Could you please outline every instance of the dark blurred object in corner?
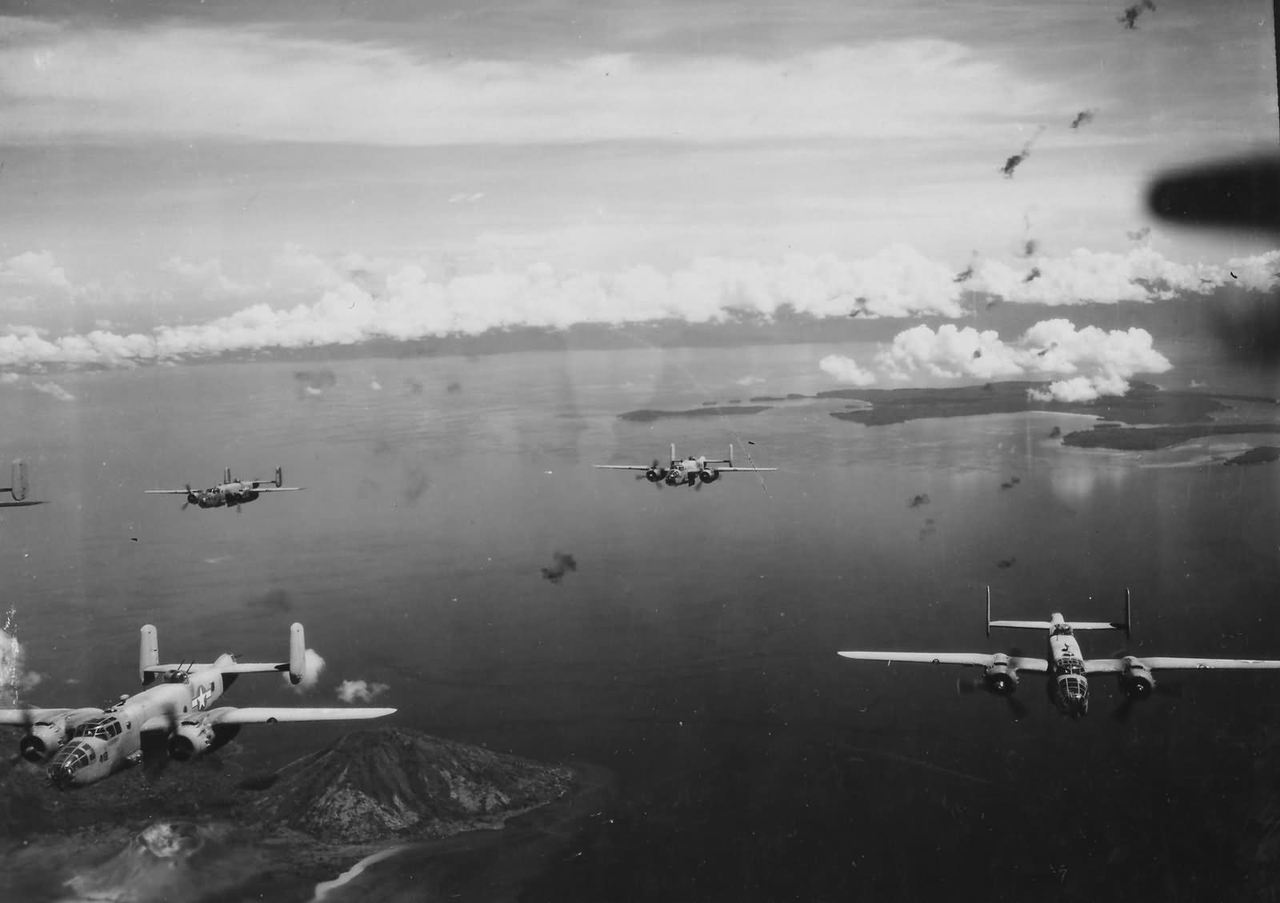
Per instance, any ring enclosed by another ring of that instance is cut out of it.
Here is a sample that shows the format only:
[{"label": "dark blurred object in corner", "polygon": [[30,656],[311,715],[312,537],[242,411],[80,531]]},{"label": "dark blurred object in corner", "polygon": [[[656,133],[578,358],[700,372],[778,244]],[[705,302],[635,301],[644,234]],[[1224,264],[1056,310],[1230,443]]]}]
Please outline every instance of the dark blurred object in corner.
[{"label": "dark blurred object in corner", "polygon": [[[1258,154],[1189,167],[1160,175],[1148,190],[1148,206],[1154,217],[1178,225],[1280,234],[1280,154]],[[1280,300],[1274,291],[1265,294],[1228,291],[1225,298],[1221,290],[1213,300],[1210,314],[1213,331],[1233,358],[1271,368],[1280,366]]]},{"label": "dark blurred object in corner", "polygon": [[1261,230],[1280,232],[1280,155],[1267,154],[1216,162],[1167,173],[1157,178],[1148,191],[1148,205],[1153,214],[1164,221],[1180,225]]}]

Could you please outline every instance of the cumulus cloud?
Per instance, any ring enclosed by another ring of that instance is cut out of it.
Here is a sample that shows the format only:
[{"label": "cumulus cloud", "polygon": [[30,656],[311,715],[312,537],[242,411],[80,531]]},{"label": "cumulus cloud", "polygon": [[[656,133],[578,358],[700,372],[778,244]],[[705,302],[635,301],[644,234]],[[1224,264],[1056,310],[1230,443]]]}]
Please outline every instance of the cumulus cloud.
[{"label": "cumulus cloud", "polygon": [[1099,375],[1090,377],[1080,376],[1065,380],[1054,381],[1044,390],[1032,389],[1028,391],[1028,395],[1032,400],[1044,402],[1054,401],[1072,403],[1091,401],[1103,396],[1122,396],[1130,389],[1127,381],[1115,375]]},{"label": "cumulus cloud", "polygon": [[1036,257],[1030,281],[1027,270],[990,259],[975,261],[960,284],[953,270],[904,245],[893,245],[870,257],[855,259],[795,254],[773,261],[702,257],[670,273],[644,264],[609,273],[559,269],[543,262],[518,270],[448,276],[431,262],[397,262],[350,255],[326,259],[289,247],[276,259],[272,282],[296,294],[307,286],[314,301],[276,307],[261,302],[203,323],[160,327],[148,333],[121,334],[105,329],[58,337],[27,327],[0,334],[0,366],[77,365],[124,365],[265,349],[357,344],[372,340],[409,340],[522,327],[561,329],[588,323],[615,325],[666,320],[713,324],[743,317],[769,319],[788,311],[815,317],[846,317],[853,297],[866,318],[921,316],[962,317],[975,292],[999,301],[1053,305],[1159,300],[1229,284],[1263,292],[1276,287],[1280,251],[1214,264],[1178,264],[1145,244],[1123,253],[1077,250],[1063,258]]},{"label": "cumulus cloud", "polygon": [[70,280],[51,252],[47,251],[23,253],[0,262],[0,285],[28,288],[70,290],[72,286]]},{"label": "cumulus cloud", "polygon": [[1129,390],[1128,379],[1138,373],[1163,373],[1173,366],[1167,358],[1154,349],[1151,333],[1139,328],[1106,331],[1090,325],[1079,329],[1066,319],[1040,321],[1012,342],[1004,342],[995,331],[943,324],[936,330],[924,325],[900,332],[877,356],[877,363],[895,378],[905,378],[922,371],[936,377],[989,379],[1055,375],[1067,377],[1032,397],[1036,400],[1085,401],[1104,395],[1121,395]]},{"label": "cumulus cloud", "polygon": [[695,323],[723,321],[735,316],[771,317],[784,308],[820,317],[845,315],[848,295],[863,297],[868,316],[893,317],[915,314],[962,315],[961,294],[948,269],[904,245],[894,245],[869,258],[846,260],[832,256],[791,255],[776,263],[705,257],[669,274],[648,266],[635,266],[614,274],[561,270],[540,263],[519,271],[455,276],[444,280],[416,262],[391,269],[383,262],[375,270],[385,273],[385,290],[376,297],[334,265],[292,248],[279,261],[300,283],[311,279],[321,297],[313,303],[278,309],[262,302],[201,324],[162,327],[149,334],[122,335],[103,330],[51,339],[32,329],[0,336],[0,365],[65,364],[117,364],[279,347],[293,348],[332,344],[353,344],[377,338],[399,340],[518,327],[566,328],[577,323],[617,324],[672,319]]},{"label": "cumulus cloud", "polygon": [[336,694],[343,703],[364,702],[370,702],[378,696],[390,689],[387,684],[362,680],[344,680],[337,689]]},{"label": "cumulus cloud", "polygon": [[317,685],[321,673],[325,666],[325,660],[314,649],[308,648],[304,652],[305,670],[302,681],[296,685],[292,683],[290,676],[287,672],[282,672],[282,677],[286,685],[295,692],[301,694],[309,692]]},{"label": "cumulus cloud", "polygon": [[[426,54],[375,41],[351,42],[295,37],[276,31],[171,25],[140,29],[11,29],[0,52],[0,129],[9,141],[91,140],[165,137],[396,145],[509,144],[647,140],[702,142],[781,139],[918,137],[966,134],[975,119],[1028,116],[1069,102],[1050,85],[955,42],[933,39],[884,40],[759,58],[742,55],[599,54],[565,58],[480,60]],[[850,91],[849,85],[876,84],[876,91]]]},{"label": "cumulus cloud", "polygon": [[1123,253],[1093,251],[1081,248],[1062,258],[1038,257],[1034,269],[1039,275],[1028,281],[1027,272],[996,260],[983,260],[967,286],[1009,302],[1060,305],[1166,300],[1180,293],[1199,292],[1233,282],[1254,290],[1267,291],[1277,284],[1276,270],[1280,265],[1280,250],[1246,258],[1232,258],[1225,265],[1182,264],[1170,260],[1149,246],[1140,246]]},{"label": "cumulus cloud", "polygon": [[832,354],[824,357],[819,361],[819,369],[841,382],[851,383],[856,386],[867,386],[876,383],[876,375],[862,368],[850,357]]}]

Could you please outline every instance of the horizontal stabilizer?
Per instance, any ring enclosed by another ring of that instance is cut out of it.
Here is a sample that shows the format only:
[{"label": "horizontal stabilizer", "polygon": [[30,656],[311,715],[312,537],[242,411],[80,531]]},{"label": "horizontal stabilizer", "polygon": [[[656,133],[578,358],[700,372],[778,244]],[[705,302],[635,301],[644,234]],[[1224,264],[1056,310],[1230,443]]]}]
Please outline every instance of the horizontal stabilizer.
[{"label": "horizontal stabilizer", "polygon": [[1026,629],[1033,629],[1048,630],[1053,626],[1051,622],[1047,621],[1021,620],[998,620],[989,622],[989,627],[1000,627]]},{"label": "horizontal stabilizer", "polygon": [[1068,624],[1075,630],[1102,630],[1111,629],[1124,631],[1128,629],[1126,624],[1122,623],[1108,622],[1082,622],[1072,621]]}]

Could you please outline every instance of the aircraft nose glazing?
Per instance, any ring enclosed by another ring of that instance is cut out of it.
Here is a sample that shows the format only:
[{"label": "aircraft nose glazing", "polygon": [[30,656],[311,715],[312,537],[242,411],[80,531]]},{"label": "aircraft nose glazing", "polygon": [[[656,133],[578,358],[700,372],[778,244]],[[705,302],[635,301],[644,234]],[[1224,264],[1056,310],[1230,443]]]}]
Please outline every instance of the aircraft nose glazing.
[{"label": "aircraft nose glazing", "polygon": [[47,770],[47,776],[51,785],[60,790],[67,790],[74,782],[74,769],[69,765],[65,763],[51,765]]},{"label": "aircraft nose glazing", "polygon": [[79,771],[94,761],[96,757],[96,752],[91,744],[82,739],[72,742],[59,751],[48,767],[46,773],[51,783],[59,789],[66,789],[76,783],[76,776]]}]

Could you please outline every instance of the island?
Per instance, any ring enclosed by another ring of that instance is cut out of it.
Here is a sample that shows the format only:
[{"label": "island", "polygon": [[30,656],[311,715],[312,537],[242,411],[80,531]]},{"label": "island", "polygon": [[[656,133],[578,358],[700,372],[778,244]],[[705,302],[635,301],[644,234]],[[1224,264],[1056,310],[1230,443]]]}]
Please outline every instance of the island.
[{"label": "island", "polygon": [[1275,462],[1280,459],[1280,447],[1270,446],[1259,446],[1225,461],[1224,465],[1250,465]]},{"label": "island", "polygon": [[694,409],[671,411],[644,409],[626,412],[618,415],[619,419],[632,422],[649,422],[667,418],[709,417],[733,414],[737,415],[756,414],[771,408],[767,406],[737,405],[733,406],[706,406]]},{"label": "island", "polygon": [[1163,426],[1139,427],[1119,427],[1070,432],[1063,437],[1064,445],[1082,448],[1101,448],[1132,451],[1149,451],[1172,447],[1191,440],[1215,436],[1268,433],[1280,433],[1280,423],[1194,423]]},{"label": "island", "polygon": [[[211,755],[148,777],[140,767],[77,793],[63,793],[48,787],[39,768],[20,762],[0,784],[0,885],[20,899],[64,899],[69,886],[78,898],[129,901],[259,899],[309,900],[348,881],[374,882],[381,900],[413,892],[414,900],[448,899],[436,876],[450,875],[450,892],[479,893],[502,882],[516,888],[575,834],[583,817],[600,807],[613,776],[596,766],[546,764],[401,728],[348,733],[332,745],[266,774],[246,774],[242,756]],[[493,858],[492,868],[459,868],[459,864]],[[359,875],[377,864],[376,875]]]},{"label": "island", "polygon": [[1046,393],[1049,383],[1028,381],[1006,381],[959,387],[876,389],[843,389],[820,392],[817,397],[823,399],[845,399],[863,402],[870,406],[855,410],[831,412],[832,417],[871,426],[887,425],[929,418],[969,417],[991,414],[1041,411],[1093,415],[1103,420],[1127,423],[1176,423],[1205,420],[1212,414],[1229,408],[1211,395],[1181,391],[1168,392],[1148,383],[1134,381],[1125,396],[1104,396],[1089,402],[1040,401],[1032,397],[1033,392]]},{"label": "island", "polygon": [[[1271,397],[1184,390],[1164,390],[1153,384],[1135,380],[1126,394],[1078,402],[1044,401],[1051,383],[1040,381],[1006,381],[964,386],[895,388],[854,388],[823,391],[811,396],[797,394],[753,396],[750,402],[778,402],[802,399],[843,403],[843,409],[828,411],[830,417],[870,427],[897,424],[922,419],[969,417],[996,414],[1043,412],[1087,415],[1097,419],[1092,429],[1065,433],[1055,425],[1047,437],[1075,447],[1132,450],[1154,450],[1209,436],[1280,432],[1280,417],[1273,422],[1229,423],[1215,421],[1213,416],[1233,411],[1233,403],[1277,407],[1277,400]],[[692,410],[634,410],[618,415],[621,420],[647,422],[668,418],[756,414],[773,409],[770,405],[722,405],[710,402]],[[1250,416],[1271,417],[1269,411],[1252,411]]]}]

